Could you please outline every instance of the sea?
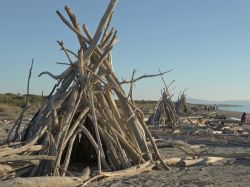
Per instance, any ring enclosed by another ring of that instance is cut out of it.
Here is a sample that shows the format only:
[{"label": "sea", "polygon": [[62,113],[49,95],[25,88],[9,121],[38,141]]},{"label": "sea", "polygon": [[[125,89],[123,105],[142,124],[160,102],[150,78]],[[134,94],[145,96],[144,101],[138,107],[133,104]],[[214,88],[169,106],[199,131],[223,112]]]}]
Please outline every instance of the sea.
[{"label": "sea", "polygon": [[250,113],[250,106],[222,106],[224,107],[219,107],[220,110],[225,110],[230,111],[240,112],[244,113],[242,112]]}]

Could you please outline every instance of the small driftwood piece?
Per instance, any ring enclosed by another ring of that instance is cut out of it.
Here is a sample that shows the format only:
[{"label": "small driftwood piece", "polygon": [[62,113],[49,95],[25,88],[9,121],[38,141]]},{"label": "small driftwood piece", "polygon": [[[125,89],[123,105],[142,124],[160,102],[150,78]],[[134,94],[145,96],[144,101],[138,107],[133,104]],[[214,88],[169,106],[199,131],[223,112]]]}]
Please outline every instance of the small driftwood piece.
[{"label": "small driftwood piece", "polygon": [[36,186],[45,187],[52,187],[50,186],[57,187],[73,187],[78,186],[81,184],[81,180],[75,177],[51,177],[46,176],[42,177],[34,177],[20,178],[16,178],[11,180],[3,181],[5,182],[0,182],[0,186],[5,187],[32,187]]},{"label": "small driftwood piece", "polygon": [[39,155],[36,155],[32,156],[16,156],[4,157],[0,158],[0,163],[5,162],[21,161],[39,160],[55,160],[56,158],[55,156]]},{"label": "small driftwood piece", "polygon": [[24,115],[26,111],[30,108],[29,101],[29,93],[30,81],[32,73],[33,66],[34,60],[33,58],[32,60],[28,76],[27,85],[26,100],[24,106],[22,106],[22,110],[19,116],[15,122],[15,123],[8,134],[6,139],[4,140],[3,144],[8,144],[8,143],[16,141],[16,140],[18,137],[19,129],[21,125],[23,118]]},{"label": "small driftwood piece", "polygon": [[244,158],[250,158],[250,153],[202,153],[201,156],[205,156],[216,157],[231,158],[243,159]]}]

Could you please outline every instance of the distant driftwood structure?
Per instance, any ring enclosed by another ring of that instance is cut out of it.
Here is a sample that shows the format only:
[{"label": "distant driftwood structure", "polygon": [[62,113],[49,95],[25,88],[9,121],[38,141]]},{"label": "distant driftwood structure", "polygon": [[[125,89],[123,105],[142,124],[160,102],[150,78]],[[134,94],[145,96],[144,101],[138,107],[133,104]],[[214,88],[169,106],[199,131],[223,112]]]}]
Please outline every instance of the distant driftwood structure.
[{"label": "distant driftwood structure", "polygon": [[172,96],[170,93],[168,88],[166,86],[162,92],[162,96],[159,101],[156,107],[155,113],[150,117],[149,122],[152,125],[157,125],[155,126],[163,125],[172,126],[176,125],[177,119],[177,115],[175,109],[174,103],[172,101]]},{"label": "distant driftwood structure", "polygon": [[[64,7],[69,18],[69,22],[58,10],[57,13],[63,22],[77,37],[80,47],[77,54],[65,48],[63,41],[58,42],[68,59],[68,68],[59,75],[54,75],[49,72],[44,72],[39,75],[47,75],[54,79],[58,82],[53,89],[40,109],[21,133],[19,129],[23,113],[20,115],[20,119],[15,125],[0,150],[0,161],[14,168],[10,173],[16,177],[21,176],[31,177],[36,176],[64,176],[70,173],[69,166],[76,161],[83,164],[87,164],[91,161],[94,161],[98,167],[96,177],[123,175],[136,173],[151,169],[153,166],[161,164],[164,168],[168,168],[160,155],[153,139],[143,120],[145,115],[138,109],[130,97],[126,95],[121,85],[127,83],[132,85],[135,81],[145,77],[156,76],[154,75],[144,76],[128,81],[119,82],[113,70],[111,50],[117,39],[117,30],[109,28],[117,0],[111,0],[93,36],[90,33],[86,25],[80,26],[72,10],[68,6]],[[159,104],[159,109],[169,110],[170,115],[168,119],[175,124],[175,113],[172,113],[172,103],[168,103],[169,99],[168,91],[164,91],[162,95],[162,100]],[[85,181],[83,175],[89,177],[90,170],[87,168],[83,171],[81,181]],[[72,60],[72,55],[76,60]],[[171,105],[171,110],[167,107]]]},{"label": "distant driftwood structure", "polygon": [[[174,103],[172,100],[172,96],[169,91],[169,86],[166,86],[166,84],[163,78],[164,77],[162,77],[165,87],[162,93],[162,96],[159,101],[156,107],[155,113],[151,116],[149,120],[149,124],[158,126],[161,125],[166,125],[170,127],[174,125],[178,122],[178,118],[182,116],[185,116],[189,114],[189,109],[186,98],[185,93],[185,91],[184,91],[179,95],[178,100]],[[170,83],[172,84],[174,81]]]},{"label": "distant driftwood structure", "polygon": [[182,92],[180,96],[179,96],[177,101],[175,105],[175,108],[178,115],[187,115],[189,111],[189,109],[186,98],[185,93],[186,92]]}]

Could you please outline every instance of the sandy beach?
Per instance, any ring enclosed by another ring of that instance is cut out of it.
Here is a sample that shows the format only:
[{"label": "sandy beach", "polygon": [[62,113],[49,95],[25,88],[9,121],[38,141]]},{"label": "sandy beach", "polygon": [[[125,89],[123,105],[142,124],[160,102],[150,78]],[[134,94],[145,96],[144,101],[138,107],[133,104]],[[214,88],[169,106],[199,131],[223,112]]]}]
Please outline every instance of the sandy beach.
[{"label": "sandy beach", "polygon": [[[246,159],[238,159],[232,163],[220,164],[204,166],[199,165],[191,167],[174,167],[170,170],[155,170],[137,175],[129,177],[112,178],[106,179],[89,184],[89,186],[109,186],[113,187],[128,186],[140,186],[145,187],[154,186],[158,187],[169,186],[185,186],[200,187],[207,186],[212,187],[222,186],[226,187],[230,186],[234,187],[235,186],[249,186],[250,182],[250,160]],[[206,137],[208,136],[202,136],[204,137],[190,135],[188,136],[179,136],[169,135],[165,132],[152,132],[153,135],[158,138],[169,139],[180,139],[188,141],[191,145],[195,145],[210,141],[211,145],[206,145],[208,150],[214,153],[250,153],[250,145],[239,146],[239,145],[220,146],[220,144],[216,145],[216,141],[217,142],[223,141],[222,138],[214,136]],[[171,158],[172,157],[185,157],[184,153],[175,148],[164,148],[159,150],[163,156]],[[229,118],[231,117],[240,118],[242,114],[241,112],[224,111],[220,110],[217,114],[224,115]],[[249,142],[249,137],[246,137],[246,141]]]},{"label": "sandy beach", "polygon": [[[189,167],[172,167],[171,170],[158,169],[132,176],[124,177],[112,177],[98,181],[95,181],[87,185],[95,187],[102,186],[120,187],[121,186],[138,186],[147,187],[154,186],[158,187],[165,186],[211,186],[222,186],[226,187],[231,186],[248,186],[250,182],[250,159],[238,159],[232,163],[224,163],[213,165],[200,165]],[[150,130],[154,138],[166,140],[173,139],[183,140],[192,145],[206,144],[207,151],[214,153],[250,153],[250,143],[242,146],[236,145],[220,146],[220,142],[224,142],[223,137],[217,136],[206,136],[184,135],[174,135],[166,129],[161,129],[157,130]],[[180,157],[186,157],[186,154],[175,148],[161,148],[160,152],[165,158]],[[7,132],[11,125],[15,121],[2,121],[0,131],[1,135],[1,139],[7,135]],[[233,117],[240,118],[243,113],[221,110],[216,112],[220,115],[224,115],[228,118]],[[246,142],[250,142],[249,136],[245,138]]]},{"label": "sandy beach", "polygon": [[[234,187],[235,186],[248,186],[250,182],[250,164],[249,160],[243,160],[238,160],[232,164],[222,165],[212,166],[214,165],[203,167],[205,166],[200,166],[173,168],[170,170],[155,170],[130,177],[114,178],[105,179],[98,182],[91,183],[89,186],[110,186],[114,187],[129,186],[137,186],[146,187],[154,186],[158,187],[169,186],[193,186],[201,187],[206,186],[213,187],[222,186],[226,187],[230,186]],[[221,152],[250,152],[250,147],[228,147],[230,148],[213,147],[214,151],[218,153]],[[185,156],[180,152],[173,148],[169,148],[165,149],[161,149],[161,153],[167,157],[176,156]]]}]

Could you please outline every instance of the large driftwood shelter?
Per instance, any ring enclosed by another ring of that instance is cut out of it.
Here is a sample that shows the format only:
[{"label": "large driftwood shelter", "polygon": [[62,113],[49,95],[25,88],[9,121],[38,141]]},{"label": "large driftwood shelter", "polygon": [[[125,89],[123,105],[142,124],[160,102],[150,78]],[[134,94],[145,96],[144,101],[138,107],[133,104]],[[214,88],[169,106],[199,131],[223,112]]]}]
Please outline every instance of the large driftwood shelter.
[{"label": "large driftwood shelter", "polygon": [[[112,176],[136,173],[148,170],[157,164],[162,166],[168,168],[160,155],[153,139],[143,120],[145,115],[137,108],[132,99],[132,89],[128,97],[125,93],[121,85],[127,83],[133,84],[137,80],[141,78],[155,76],[153,75],[144,76],[128,81],[120,82],[116,76],[112,64],[112,56],[111,51],[115,42],[117,41],[117,30],[109,28],[117,0],[111,0],[106,11],[101,19],[96,31],[92,37],[86,25],[80,26],[72,10],[67,5],[65,9],[70,21],[68,21],[58,10],[57,13],[64,24],[76,34],[79,42],[79,51],[75,53],[65,48],[62,41],[58,42],[60,46],[66,55],[69,62],[68,67],[64,72],[59,75],[54,75],[48,71],[44,72],[39,75],[47,75],[58,81],[48,97],[32,120],[27,124],[21,133],[19,129],[20,125],[20,120],[14,126],[9,135],[0,149],[0,159],[1,163],[10,163],[14,169],[12,173],[15,177],[22,176],[30,177],[39,176],[64,176],[70,173],[69,165],[76,161],[87,165],[90,161],[94,161],[98,167],[97,172],[97,176]],[[82,175],[89,175],[89,169],[85,168]],[[72,60],[73,56],[77,61]]]}]

